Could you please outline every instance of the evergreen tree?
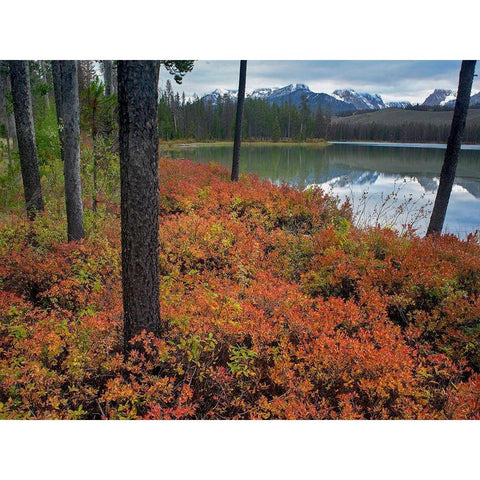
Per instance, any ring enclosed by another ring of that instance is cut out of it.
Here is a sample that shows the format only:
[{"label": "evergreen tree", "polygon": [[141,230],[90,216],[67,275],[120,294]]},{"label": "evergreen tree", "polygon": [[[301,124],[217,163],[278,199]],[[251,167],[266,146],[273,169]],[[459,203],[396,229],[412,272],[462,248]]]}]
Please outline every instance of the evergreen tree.
[{"label": "evergreen tree", "polygon": [[64,167],[65,190],[67,221],[67,233],[68,241],[78,241],[84,237],[82,189],[80,174],[80,112],[78,90],[77,61],[52,61],[52,65],[56,73],[54,87],[56,91],[55,97],[61,102],[57,106],[59,113],[59,125],[63,133],[61,137]]},{"label": "evergreen tree", "polygon": [[280,124],[279,121],[278,116],[275,116],[274,118],[273,125],[272,140],[273,142],[277,142],[280,140],[281,134]]},{"label": "evergreen tree", "polygon": [[143,331],[152,332],[156,335],[161,334],[159,299],[159,259],[158,255],[159,241],[158,236],[159,216],[158,142],[157,119],[159,62],[153,61],[118,61],[118,88],[120,135],[121,216],[122,252],[122,276],[124,319],[124,348],[127,353],[132,347],[130,339]]}]

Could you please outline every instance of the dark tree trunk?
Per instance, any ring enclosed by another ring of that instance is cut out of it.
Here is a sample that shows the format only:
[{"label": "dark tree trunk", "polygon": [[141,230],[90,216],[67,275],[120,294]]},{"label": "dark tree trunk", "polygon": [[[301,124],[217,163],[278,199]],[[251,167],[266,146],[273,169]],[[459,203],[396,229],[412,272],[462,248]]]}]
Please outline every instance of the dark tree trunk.
[{"label": "dark tree trunk", "polygon": [[158,252],[159,202],[157,109],[159,61],[118,61],[118,80],[121,195],[122,267],[122,276],[124,319],[124,341],[125,353],[133,347],[129,342],[136,335],[143,331],[152,332],[156,335],[161,334],[159,299],[159,265]]},{"label": "dark tree trunk", "polygon": [[0,92],[1,110],[1,114],[4,120],[5,124],[6,133],[7,151],[8,163],[10,169],[12,166],[12,160],[10,142],[11,135],[9,125],[8,113],[7,106],[7,87],[8,65],[2,61],[0,65]]},{"label": "dark tree trunk", "polygon": [[[39,63],[40,63],[42,79],[44,86],[48,86],[47,70],[45,61],[40,59]],[[44,93],[45,103],[45,105],[47,112],[50,108],[50,102],[48,90],[47,88],[45,95]]]},{"label": "dark tree trunk", "polygon": [[10,61],[10,70],[14,111],[22,176],[28,217],[33,220],[38,211],[43,211],[44,207],[41,188],[36,144],[30,88],[29,69],[27,61]]},{"label": "dark tree trunk", "polygon": [[233,156],[231,178],[232,181],[238,181],[239,175],[239,163],[241,142],[243,110],[245,95],[246,80],[247,60],[241,60],[240,63],[239,88],[238,89],[237,104],[235,126],[235,130],[233,152]]},{"label": "dark tree trunk", "polygon": [[[8,116],[9,133],[10,133],[13,143],[13,147],[14,149],[18,148],[18,145],[16,127],[14,113],[9,113]],[[7,92],[11,92],[11,76],[7,74]]]},{"label": "dark tree trunk", "polygon": [[97,117],[96,113],[97,107],[97,101],[95,100],[92,108],[91,123],[91,128],[93,148],[93,188],[92,209],[95,213],[97,211],[98,199],[98,192],[97,175],[98,171],[97,152]]},{"label": "dark tree trunk", "polygon": [[111,60],[103,60],[104,79],[105,91],[105,96],[109,97],[113,92],[112,93],[113,73],[113,61]]},{"label": "dark tree trunk", "polygon": [[[115,79],[116,79],[114,64],[113,60],[102,60],[103,67],[104,81],[104,93],[107,98],[116,93]],[[111,111],[110,108],[107,114],[108,118],[108,126],[106,131],[109,135],[112,133],[115,120],[114,119],[113,108]],[[94,173],[96,171],[94,168]],[[93,160],[96,162],[96,159]]]},{"label": "dark tree trunk", "polygon": [[452,122],[443,164],[440,176],[440,180],[435,201],[434,206],[427,231],[427,235],[435,233],[440,234],[442,230],[445,218],[449,200],[455,177],[461,145],[466,123],[476,62],[464,60],[462,63],[459,79],[459,84]]},{"label": "dark tree trunk", "polygon": [[61,78],[60,61],[52,61],[52,75],[54,88],[54,92],[56,111],[57,122],[60,142],[61,159],[64,161],[63,144],[63,115],[61,111],[62,106],[61,83]]},{"label": "dark tree trunk", "polygon": [[78,82],[76,61],[63,61],[52,61],[52,67],[55,72],[55,93],[57,104],[57,118],[59,118],[59,126],[63,127],[61,141],[63,145],[63,152],[66,206],[67,218],[67,233],[68,241],[78,241],[84,237],[83,208],[80,169],[80,142]]}]

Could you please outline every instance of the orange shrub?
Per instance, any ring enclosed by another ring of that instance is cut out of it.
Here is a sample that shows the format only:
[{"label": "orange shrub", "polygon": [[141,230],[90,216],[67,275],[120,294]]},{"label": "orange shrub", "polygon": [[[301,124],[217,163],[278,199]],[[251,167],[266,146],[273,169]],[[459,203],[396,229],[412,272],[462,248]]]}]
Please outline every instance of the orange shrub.
[{"label": "orange shrub", "polygon": [[351,225],[351,209],[317,190],[305,192],[286,186],[276,186],[245,174],[238,183],[230,182],[227,170],[215,165],[198,165],[188,161],[161,160],[160,215],[161,315],[167,331],[161,340],[142,334],[127,359],[123,355],[119,228],[118,210],[108,203],[91,237],[76,245],[59,242],[56,234],[64,225],[46,215],[32,225],[14,217],[0,226],[0,418],[126,418],[269,419],[273,418],[358,419],[480,418],[480,300],[480,248],[474,236],[463,242],[452,236],[422,239],[410,233],[401,236],[389,229],[358,230]]}]

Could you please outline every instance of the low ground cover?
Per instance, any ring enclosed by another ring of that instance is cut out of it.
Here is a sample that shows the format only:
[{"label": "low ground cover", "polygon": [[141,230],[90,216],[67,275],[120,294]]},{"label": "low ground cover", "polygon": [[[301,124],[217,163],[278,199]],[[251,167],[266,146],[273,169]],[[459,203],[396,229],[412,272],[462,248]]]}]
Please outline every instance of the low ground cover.
[{"label": "low ground cover", "polygon": [[128,358],[123,357],[118,196],[103,196],[98,213],[86,215],[88,237],[80,244],[65,244],[65,220],[60,213],[61,197],[34,224],[24,220],[21,209],[14,209],[0,218],[0,418],[118,419],[122,418],[269,419],[273,418],[358,419],[480,419],[480,245],[473,235],[462,241],[451,235],[423,239],[410,230],[401,235],[390,229],[374,228],[360,229],[353,226],[350,208],[318,190],[301,191],[289,186],[278,187],[247,174],[237,183],[229,182],[229,172],[218,165],[198,165],[189,161],[163,159],[160,166],[160,217],[161,309],[164,337],[143,336],[144,352],[133,350]]}]

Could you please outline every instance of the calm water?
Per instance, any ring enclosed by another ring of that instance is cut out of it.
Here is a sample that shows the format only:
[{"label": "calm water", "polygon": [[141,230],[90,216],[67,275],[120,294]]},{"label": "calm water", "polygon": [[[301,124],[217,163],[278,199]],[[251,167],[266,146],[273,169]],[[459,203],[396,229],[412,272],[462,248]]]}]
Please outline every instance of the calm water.
[{"label": "calm water", "polygon": [[[425,231],[435,196],[445,147],[431,144],[427,146],[416,144],[390,145],[345,143],[332,145],[326,148],[307,146],[243,146],[240,161],[241,171],[254,173],[275,183],[283,182],[304,187],[317,186],[336,195],[343,201],[348,196],[352,201],[357,223],[361,225],[379,223],[403,230],[405,223],[413,223],[421,235]],[[463,237],[468,233],[480,228],[480,146],[471,146],[462,150],[457,172],[457,176],[449,204],[444,230]],[[232,147],[209,146],[201,146],[168,153],[172,158],[188,158],[193,161],[203,163],[216,162],[231,168]]]}]

